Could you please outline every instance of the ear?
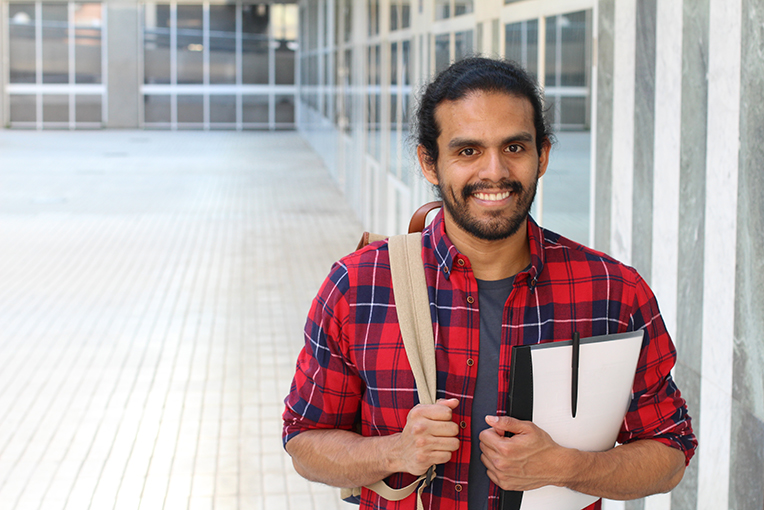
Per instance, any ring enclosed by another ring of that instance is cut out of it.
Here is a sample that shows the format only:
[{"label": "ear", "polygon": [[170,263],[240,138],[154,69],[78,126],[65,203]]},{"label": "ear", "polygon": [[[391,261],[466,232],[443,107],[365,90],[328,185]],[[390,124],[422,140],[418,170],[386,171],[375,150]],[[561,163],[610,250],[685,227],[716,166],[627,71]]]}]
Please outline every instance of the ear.
[{"label": "ear", "polygon": [[432,161],[423,145],[417,145],[417,155],[424,177],[432,184],[437,186],[439,183],[438,181],[436,165]]},{"label": "ear", "polygon": [[549,163],[549,159],[551,147],[551,141],[546,137],[542,143],[541,150],[539,157],[539,167],[538,178],[542,177],[545,173],[547,169]]}]

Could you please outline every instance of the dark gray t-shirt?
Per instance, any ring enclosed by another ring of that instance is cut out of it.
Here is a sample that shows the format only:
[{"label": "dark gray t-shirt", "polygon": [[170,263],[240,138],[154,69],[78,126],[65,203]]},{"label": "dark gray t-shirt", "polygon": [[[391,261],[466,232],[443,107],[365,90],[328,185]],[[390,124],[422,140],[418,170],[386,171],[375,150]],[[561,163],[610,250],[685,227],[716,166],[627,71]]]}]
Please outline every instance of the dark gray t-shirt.
[{"label": "dark gray t-shirt", "polygon": [[485,421],[486,415],[495,415],[497,410],[498,390],[498,370],[502,323],[504,306],[511,292],[515,277],[493,281],[477,280],[480,317],[479,352],[477,378],[471,416],[472,423],[471,434],[471,458],[468,483],[468,510],[487,510],[490,483],[485,467],[480,459],[481,455],[479,434],[488,427]]}]

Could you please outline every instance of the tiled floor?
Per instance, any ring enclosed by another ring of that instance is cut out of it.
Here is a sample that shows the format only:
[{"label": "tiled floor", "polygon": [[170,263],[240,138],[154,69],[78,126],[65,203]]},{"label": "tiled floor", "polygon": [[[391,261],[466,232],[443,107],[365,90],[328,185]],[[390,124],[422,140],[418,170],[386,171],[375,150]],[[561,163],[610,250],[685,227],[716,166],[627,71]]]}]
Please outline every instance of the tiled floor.
[{"label": "tiled floor", "polygon": [[185,133],[134,131],[46,132],[0,131],[0,509],[134,510],[175,509],[344,509],[333,489],[306,482],[294,473],[280,441],[282,399],[288,390],[310,300],[335,259],[353,249],[361,229],[308,144],[293,133]]}]

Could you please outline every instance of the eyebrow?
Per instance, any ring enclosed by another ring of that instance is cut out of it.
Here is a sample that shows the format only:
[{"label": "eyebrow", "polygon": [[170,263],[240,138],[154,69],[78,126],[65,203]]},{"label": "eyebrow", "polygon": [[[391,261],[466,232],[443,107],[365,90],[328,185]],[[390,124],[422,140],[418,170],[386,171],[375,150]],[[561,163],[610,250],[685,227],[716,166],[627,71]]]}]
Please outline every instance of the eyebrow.
[{"label": "eyebrow", "polygon": [[[453,149],[468,146],[476,146],[480,147],[484,146],[484,143],[478,140],[463,138],[453,138],[448,144],[448,148]],[[502,140],[501,145],[506,145],[515,142],[523,142],[532,143],[534,139],[533,135],[528,132],[520,132]]]}]

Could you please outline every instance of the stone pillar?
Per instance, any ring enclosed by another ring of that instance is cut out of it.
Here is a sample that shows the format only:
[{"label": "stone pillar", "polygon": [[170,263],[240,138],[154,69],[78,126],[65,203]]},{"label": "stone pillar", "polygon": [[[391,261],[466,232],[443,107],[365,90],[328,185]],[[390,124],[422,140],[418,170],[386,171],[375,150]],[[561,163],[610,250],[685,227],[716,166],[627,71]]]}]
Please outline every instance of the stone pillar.
[{"label": "stone pillar", "polygon": [[108,61],[106,72],[108,77],[108,113],[107,128],[139,128],[140,94],[140,54],[142,46],[139,37],[139,24],[140,6],[136,0],[109,0],[106,4],[107,41]]}]

